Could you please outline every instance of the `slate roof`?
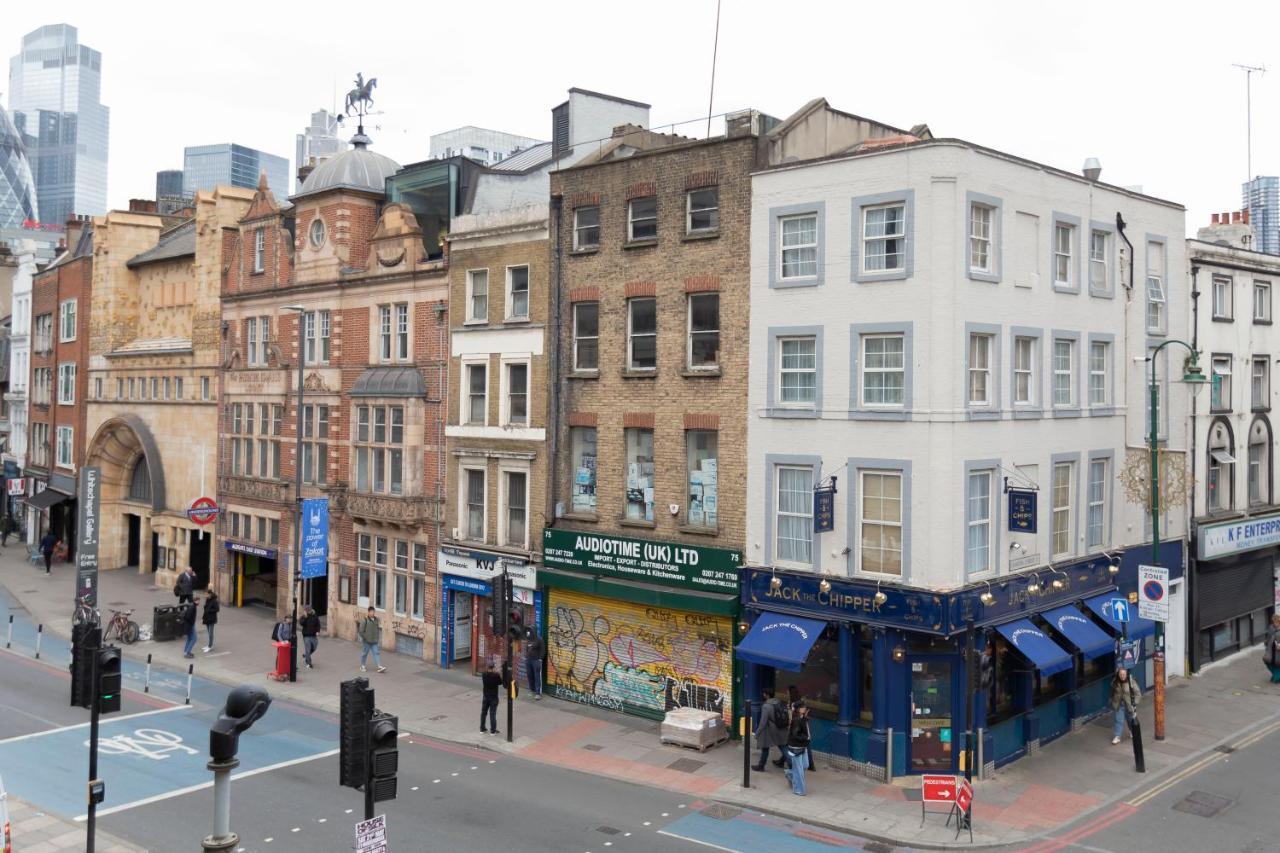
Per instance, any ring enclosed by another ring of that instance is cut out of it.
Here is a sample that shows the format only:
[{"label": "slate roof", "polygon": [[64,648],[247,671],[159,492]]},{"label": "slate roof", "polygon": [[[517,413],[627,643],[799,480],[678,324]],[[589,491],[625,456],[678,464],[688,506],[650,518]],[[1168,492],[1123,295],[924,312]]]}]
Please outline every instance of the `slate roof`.
[{"label": "slate roof", "polygon": [[373,367],[365,370],[356,380],[350,392],[351,397],[425,397],[427,393],[426,384],[419,371],[412,367]]},{"label": "slate roof", "polygon": [[196,243],[195,223],[194,219],[190,219],[163,233],[156,246],[133,257],[126,263],[130,269],[149,263],[174,259],[186,256],[194,256]]}]

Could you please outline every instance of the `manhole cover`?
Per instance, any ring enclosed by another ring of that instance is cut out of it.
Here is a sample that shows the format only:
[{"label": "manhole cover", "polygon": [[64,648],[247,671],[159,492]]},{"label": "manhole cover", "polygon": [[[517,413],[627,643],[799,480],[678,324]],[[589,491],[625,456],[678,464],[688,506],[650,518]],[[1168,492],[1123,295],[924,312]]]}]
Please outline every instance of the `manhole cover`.
[{"label": "manhole cover", "polygon": [[741,810],[736,808],[717,803],[714,803],[701,810],[700,814],[709,818],[720,820],[730,820],[737,817],[741,814]]},{"label": "manhole cover", "polygon": [[1172,809],[1203,817],[1215,817],[1234,803],[1231,799],[1201,791],[1194,791],[1182,800],[1175,804]]},{"label": "manhole cover", "polygon": [[877,842],[873,841],[868,843],[863,846],[863,850],[867,853],[892,853],[894,848],[881,842]]},{"label": "manhole cover", "polygon": [[601,751],[605,748],[603,746],[594,744],[586,744],[581,747],[582,749],[595,752]]},{"label": "manhole cover", "polygon": [[620,834],[621,830],[607,826],[601,826],[596,828],[596,831],[608,835],[616,835]]},{"label": "manhole cover", "polygon": [[697,771],[707,763],[689,758],[680,758],[667,765],[668,769],[691,773]]}]

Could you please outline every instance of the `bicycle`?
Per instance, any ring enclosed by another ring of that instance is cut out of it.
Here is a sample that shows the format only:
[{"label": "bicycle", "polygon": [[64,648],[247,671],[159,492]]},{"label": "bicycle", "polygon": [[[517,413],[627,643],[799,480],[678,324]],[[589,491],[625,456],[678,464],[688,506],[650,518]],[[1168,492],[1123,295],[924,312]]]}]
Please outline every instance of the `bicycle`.
[{"label": "bicycle", "polygon": [[85,595],[78,600],[76,608],[73,614],[73,625],[87,624],[96,628],[100,623],[100,614],[98,610],[91,605],[89,596]]},{"label": "bicycle", "polygon": [[103,635],[103,640],[106,641],[116,637],[126,644],[132,644],[138,640],[140,631],[138,624],[129,618],[132,614],[133,610],[122,611],[112,610],[112,616],[108,623]]}]

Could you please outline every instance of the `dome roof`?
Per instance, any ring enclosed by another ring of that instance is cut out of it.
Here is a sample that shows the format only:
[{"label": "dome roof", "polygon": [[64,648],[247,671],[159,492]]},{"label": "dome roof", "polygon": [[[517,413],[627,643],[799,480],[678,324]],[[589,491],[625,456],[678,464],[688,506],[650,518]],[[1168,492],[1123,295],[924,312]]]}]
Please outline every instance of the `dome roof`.
[{"label": "dome roof", "polygon": [[357,134],[351,141],[354,147],[344,152],[323,161],[307,176],[299,192],[291,197],[295,199],[337,189],[347,189],[381,194],[385,192],[385,179],[399,171],[400,165],[384,155],[369,150],[368,145],[371,140],[362,134]]},{"label": "dome roof", "polygon": [[0,107],[0,227],[9,228],[20,227],[25,220],[37,220],[36,190],[22,140],[14,125],[2,107]]}]

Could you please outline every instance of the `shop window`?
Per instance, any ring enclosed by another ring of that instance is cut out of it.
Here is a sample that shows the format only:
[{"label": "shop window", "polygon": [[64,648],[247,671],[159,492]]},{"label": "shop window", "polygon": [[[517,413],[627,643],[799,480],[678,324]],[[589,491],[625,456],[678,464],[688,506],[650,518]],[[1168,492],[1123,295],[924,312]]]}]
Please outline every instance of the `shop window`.
[{"label": "shop window", "polygon": [[789,688],[794,686],[811,710],[811,715],[815,718],[834,721],[838,717],[840,671],[838,627],[834,624],[828,624],[814,645],[799,673],[775,669],[775,689],[779,697],[785,700]]},{"label": "shop window", "polygon": [[994,676],[988,697],[987,722],[989,726],[1007,719],[1023,710],[1016,707],[1017,686],[1016,681],[1018,671],[1026,669],[1027,665],[1009,646],[1004,637],[996,637],[993,643],[989,644],[984,654],[992,654],[994,661]]},{"label": "shop window", "polygon": [[858,717],[861,721],[869,724],[873,722],[874,706],[874,640],[872,630],[867,626],[858,626],[861,633],[859,679],[859,708]]},{"label": "shop window", "polygon": [[573,470],[571,502],[571,512],[595,514],[597,507],[596,481],[597,473],[597,435],[595,427],[571,427],[570,432],[570,441]]},{"label": "shop window", "polygon": [[710,430],[687,430],[686,434],[688,487],[686,524],[695,527],[716,528],[718,521],[718,432]]},{"label": "shop window", "polygon": [[625,492],[625,519],[654,522],[654,470],[653,429],[627,428],[625,434],[626,487]]}]

